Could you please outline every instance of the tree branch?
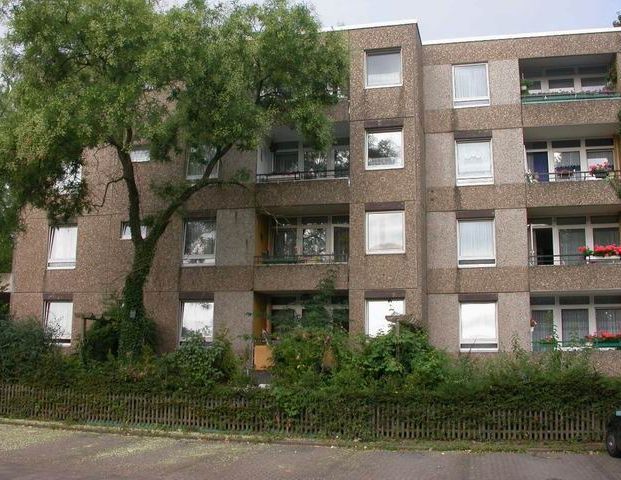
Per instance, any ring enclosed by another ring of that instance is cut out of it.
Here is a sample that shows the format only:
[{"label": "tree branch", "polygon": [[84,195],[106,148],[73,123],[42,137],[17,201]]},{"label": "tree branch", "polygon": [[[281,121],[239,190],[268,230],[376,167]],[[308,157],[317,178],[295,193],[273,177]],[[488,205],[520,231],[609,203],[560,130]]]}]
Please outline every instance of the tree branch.
[{"label": "tree branch", "polygon": [[120,177],[112,180],[106,183],[102,201],[101,204],[98,204],[92,205],[96,208],[100,208],[104,206],[109,188],[111,185],[119,182],[124,180],[123,176]]}]

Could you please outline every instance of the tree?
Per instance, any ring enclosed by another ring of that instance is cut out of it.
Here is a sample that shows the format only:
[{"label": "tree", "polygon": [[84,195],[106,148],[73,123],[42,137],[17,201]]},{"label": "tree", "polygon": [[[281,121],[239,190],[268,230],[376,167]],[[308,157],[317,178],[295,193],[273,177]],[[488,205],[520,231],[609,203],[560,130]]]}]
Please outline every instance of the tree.
[{"label": "tree", "polygon": [[[124,315],[121,330],[120,353],[135,355],[143,344],[147,311],[144,304],[144,286],[151,269],[157,244],[176,212],[196,193],[215,184],[227,183],[209,178],[214,167],[231,149],[256,150],[274,125],[291,125],[310,143],[325,149],[331,141],[332,129],[325,107],[338,102],[337,90],[345,84],[347,52],[338,33],[322,33],[309,7],[289,4],[287,0],[269,0],[262,4],[207,5],[206,0],[193,0],[180,7],[162,11],[153,0],[4,0],[8,31],[2,70],[10,81],[9,112],[1,121],[0,162],[10,171],[20,205],[30,204],[47,210],[52,219],[66,218],[97,207],[90,196],[88,180],[77,175],[89,149],[111,148],[118,160],[120,175],[109,182],[123,182],[127,191],[129,223],[134,250],[131,269],[125,280],[122,295]],[[210,151],[203,176],[195,183],[169,181],[150,187],[166,205],[155,214],[145,218],[130,152],[137,141],[147,144],[153,161],[169,162],[186,150]],[[140,235],[141,223],[151,226],[145,239]]]}]

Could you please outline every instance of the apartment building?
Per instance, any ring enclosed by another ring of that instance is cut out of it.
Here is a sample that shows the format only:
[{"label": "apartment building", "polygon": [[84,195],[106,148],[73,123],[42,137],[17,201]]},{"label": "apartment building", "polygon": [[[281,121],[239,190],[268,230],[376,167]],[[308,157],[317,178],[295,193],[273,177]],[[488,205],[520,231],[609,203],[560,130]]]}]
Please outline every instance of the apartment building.
[{"label": "apartment building", "polygon": [[[226,179],[243,167],[257,179],[247,188],[207,188],[194,198],[174,220],[160,242],[145,299],[159,328],[162,350],[175,349],[188,330],[201,330],[207,338],[226,330],[240,350],[253,345],[242,337],[277,331],[279,322],[304,313],[305,300],[331,271],[335,272],[337,293],[331,307],[335,321],[348,326],[350,332],[377,335],[391,328],[390,315],[427,326],[432,343],[450,352],[495,352],[510,349],[514,340],[527,348],[554,334],[566,342],[603,330],[621,333],[621,264],[617,256],[597,257],[580,254],[578,247],[619,244],[620,199],[606,178],[617,178],[620,156],[617,120],[621,97],[611,72],[619,67],[620,28],[421,43],[416,21],[343,28],[350,50],[350,88],[342,102],[332,110],[336,141],[330,152],[314,152],[295,131],[277,127],[259,152],[231,152],[214,174]],[[113,184],[102,207],[66,225],[51,228],[43,211],[27,211],[27,230],[18,241],[14,257],[11,308],[17,316],[31,315],[60,325],[59,342],[72,345],[88,325],[88,316],[101,313],[106,297],[120,289],[131,256],[124,186]],[[189,154],[168,165],[150,162],[146,150],[133,152],[141,189],[161,178],[194,179],[202,173]],[[101,199],[106,178],[117,168],[108,151],[93,152],[83,173],[93,184],[93,195]],[[145,191],[143,205],[156,211],[159,199]]]}]

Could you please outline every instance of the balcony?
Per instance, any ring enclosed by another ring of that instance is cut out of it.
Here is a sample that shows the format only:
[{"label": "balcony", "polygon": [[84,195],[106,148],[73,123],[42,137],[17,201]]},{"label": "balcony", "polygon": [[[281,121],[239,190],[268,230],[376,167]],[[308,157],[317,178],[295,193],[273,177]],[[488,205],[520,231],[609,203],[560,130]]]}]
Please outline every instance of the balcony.
[{"label": "balcony", "polygon": [[255,265],[279,265],[314,264],[348,264],[348,254],[344,253],[338,254],[317,254],[295,255],[273,255],[267,254],[255,257]]},{"label": "balcony", "polygon": [[530,184],[537,183],[562,182],[574,182],[589,181],[610,179],[621,180],[621,171],[617,170],[611,170],[601,173],[593,173],[590,171],[583,171],[560,168],[553,172],[540,172],[530,171],[525,174],[526,181]]},{"label": "balcony", "polygon": [[323,169],[301,171],[279,172],[257,174],[256,179],[256,183],[274,183],[300,181],[317,180],[344,179],[349,178],[349,167],[333,170],[321,170]]},{"label": "balcony", "polygon": [[561,254],[557,255],[549,254],[543,254],[539,255],[531,255],[529,258],[529,266],[569,266],[592,265],[617,265],[621,264],[621,257],[617,256],[602,257],[593,255],[571,254]]},{"label": "balcony", "polygon": [[554,103],[559,102],[566,102],[586,100],[603,100],[621,98],[621,93],[615,91],[605,90],[603,89],[598,91],[578,92],[574,92],[570,91],[564,92],[529,93],[521,96],[521,100],[522,104]]}]

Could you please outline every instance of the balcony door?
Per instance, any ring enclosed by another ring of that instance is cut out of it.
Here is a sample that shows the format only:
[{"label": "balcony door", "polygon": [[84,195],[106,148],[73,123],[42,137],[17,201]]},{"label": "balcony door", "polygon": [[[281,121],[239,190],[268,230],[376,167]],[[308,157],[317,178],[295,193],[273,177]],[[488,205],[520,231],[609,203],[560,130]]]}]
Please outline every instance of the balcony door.
[{"label": "balcony door", "polygon": [[528,164],[530,171],[534,174],[534,178],[541,182],[549,182],[549,171],[548,154],[546,150],[542,152],[532,152],[528,153]]},{"label": "balcony door", "polygon": [[532,255],[535,257],[536,265],[554,265],[554,253],[553,232],[553,228],[549,226],[541,226],[533,225],[531,228],[531,235]]}]

